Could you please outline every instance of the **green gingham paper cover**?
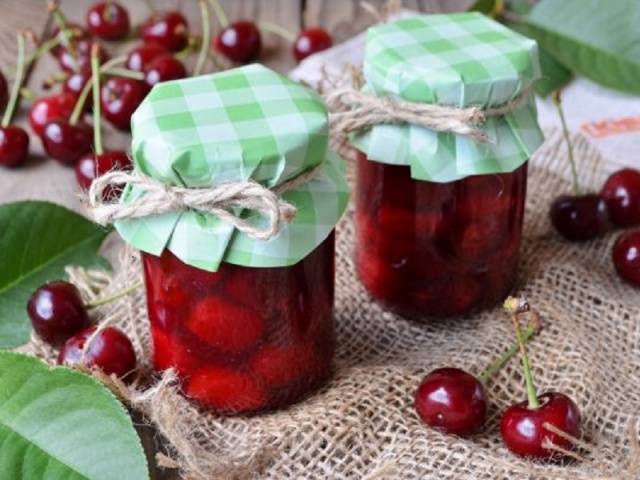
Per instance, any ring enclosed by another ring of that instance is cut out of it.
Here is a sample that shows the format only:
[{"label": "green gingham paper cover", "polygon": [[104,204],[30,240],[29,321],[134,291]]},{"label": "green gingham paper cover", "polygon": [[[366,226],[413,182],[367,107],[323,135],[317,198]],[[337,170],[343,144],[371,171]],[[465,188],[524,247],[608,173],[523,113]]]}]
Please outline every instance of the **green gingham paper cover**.
[{"label": "green gingham paper cover", "polygon": [[[322,163],[322,169],[309,183],[283,194],[283,198],[297,207],[297,215],[291,223],[285,224],[277,236],[268,241],[252,239],[214,216],[191,211],[116,221],[115,227],[126,242],[143,251],[158,255],[166,248],[187,264],[209,271],[216,271],[221,261],[251,267],[289,266],[302,259],[327,237],[346,208],[348,193],[342,163],[328,148],[327,112],[322,100],[312,91],[260,65],[255,64],[215,74],[157,84],[132,116],[133,154],[135,166],[144,174],[167,184],[195,187],[206,187],[228,182],[252,179],[270,188]],[[128,187],[121,200],[127,202],[141,194]],[[262,226],[266,221],[254,213],[249,218]]]},{"label": "green gingham paper cover", "polygon": [[[372,27],[368,32],[363,71],[366,82],[364,89],[377,95],[403,99],[408,101],[461,107],[474,106],[498,106],[511,100],[541,76],[536,42],[518,34],[482,14],[473,12],[443,15],[422,15]],[[449,133],[439,133],[416,125],[377,125],[352,137],[352,143],[372,160],[389,164],[410,165],[412,178],[437,182],[448,182],[472,175],[513,171],[527,161],[544,140],[537,122],[537,114],[533,93],[525,104],[503,117],[490,117],[481,127],[488,135],[489,143],[476,143],[469,138]]]}]

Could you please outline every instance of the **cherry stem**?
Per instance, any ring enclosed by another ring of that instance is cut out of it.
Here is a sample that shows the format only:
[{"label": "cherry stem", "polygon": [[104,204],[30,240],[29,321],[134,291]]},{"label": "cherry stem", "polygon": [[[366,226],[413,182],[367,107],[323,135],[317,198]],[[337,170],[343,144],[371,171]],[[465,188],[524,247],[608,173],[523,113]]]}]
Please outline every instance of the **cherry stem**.
[{"label": "cherry stem", "polygon": [[111,303],[127,296],[142,286],[142,281],[139,281],[134,284],[120,291],[108,296],[98,300],[96,300],[86,305],[86,309],[92,309]]},{"label": "cherry stem", "polygon": [[25,66],[25,42],[24,33],[20,32],[17,36],[18,46],[18,51],[16,72],[12,88],[11,95],[1,122],[2,127],[7,127],[11,122],[14,113],[20,98],[20,92],[24,78]]},{"label": "cherry stem", "polygon": [[92,81],[91,81],[93,93],[93,122],[94,144],[94,148],[97,155],[102,155],[104,152],[102,141],[101,124],[101,113],[100,90],[100,75],[99,52],[99,45],[93,44],[91,51],[91,61]]},{"label": "cherry stem", "polygon": [[36,95],[29,89],[25,87],[20,88],[20,93],[21,97],[31,102],[32,102],[36,99]]},{"label": "cherry stem", "polygon": [[277,35],[283,38],[289,42],[294,43],[296,39],[295,35],[286,29],[278,25],[272,23],[266,22],[259,22],[259,28],[263,30]]},{"label": "cherry stem", "polygon": [[48,3],[48,8],[53,17],[61,35],[61,42],[63,46],[69,50],[72,56],[75,60],[75,49],[72,44],[72,40],[73,36],[71,29],[67,29],[67,21],[64,15],[60,10],[58,2],[54,0],[50,0]]},{"label": "cherry stem", "polygon": [[201,74],[205,66],[207,59],[207,55],[211,40],[210,17],[209,9],[207,4],[207,0],[199,0],[199,4],[201,12],[202,22],[202,36],[200,50],[195,68],[192,75],[196,76]]},{"label": "cherry stem", "polygon": [[556,90],[552,95],[553,102],[558,112],[561,122],[564,138],[567,145],[568,156],[571,168],[573,183],[573,190],[575,195],[581,195],[581,189],[579,184],[573,147],[566,119],[562,105],[560,91]]},{"label": "cherry stem", "polygon": [[229,21],[227,16],[222,6],[218,0],[209,0],[209,2],[220,25],[223,29],[229,25]]},{"label": "cherry stem", "polygon": [[501,17],[505,11],[505,0],[496,0],[492,9],[489,15],[490,17],[495,18]]},{"label": "cherry stem", "polygon": [[509,314],[511,318],[522,359],[523,370],[525,379],[528,397],[528,408],[532,410],[538,409],[540,405],[537,395],[529,362],[526,346],[522,334],[518,314],[529,311],[530,307],[526,301],[520,301],[514,297],[510,297],[505,300],[504,307],[505,311]]},{"label": "cherry stem", "polygon": [[[484,370],[478,377],[484,384],[497,373],[511,360],[513,356],[517,354],[519,350],[519,345],[517,342],[507,350],[495,361]],[[528,326],[522,334],[522,340],[526,343],[538,333],[538,328],[535,326]]]},{"label": "cherry stem", "polygon": [[144,80],[145,76],[143,72],[133,71],[125,68],[113,67],[106,70],[101,70],[106,74],[113,76],[117,76],[129,78],[140,81]]}]

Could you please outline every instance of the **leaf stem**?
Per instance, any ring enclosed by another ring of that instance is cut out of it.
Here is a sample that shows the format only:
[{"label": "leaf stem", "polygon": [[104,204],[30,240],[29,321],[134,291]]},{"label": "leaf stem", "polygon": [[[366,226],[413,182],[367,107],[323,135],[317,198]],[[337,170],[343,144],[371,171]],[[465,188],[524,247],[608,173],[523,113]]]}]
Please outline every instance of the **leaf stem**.
[{"label": "leaf stem", "polygon": [[102,141],[101,126],[101,113],[100,90],[100,76],[99,53],[99,45],[93,44],[91,51],[91,65],[92,77],[91,81],[93,93],[93,123],[94,143],[95,153],[101,156],[104,152]]},{"label": "leaf stem", "polygon": [[222,6],[218,0],[209,0],[209,2],[220,25],[223,29],[229,25],[229,21],[227,16]]},{"label": "leaf stem", "polygon": [[263,30],[277,35],[283,38],[289,42],[294,43],[296,39],[294,34],[282,27],[278,25],[272,23],[266,22],[259,22],[259,28]]},{"label": "leaf stem", "polygon": [[202,37],[199,54],[193,74],[195,76],[200,75],[202,72],[206,63],[208,50],[211,42],[210,15],[207,0],[199,0],[199,4],[201,12],[202,22]]},{"label": "leaf stem", "polygon": [[561,100],[561,95],[559,90],[557,90],[553,93],[552,98],[553,102],[558,112],[560,119],[564,138],[567,146],[569,162],[570,162],[572,176],[573,190],[575,195],[581,195],[581,188],[579,183],[573,147]]},{"label": "leaf stem", "polygon": [[93,309],[98,307],[104,305],[111,303],[127,296],[142,286],[142,281],[139,281],[134,284],[122,290],[111,295],[98,300],[96,300],[86,305],[87,309]]},{"label": "leaf stem", "polygon": [[[479,375],[479,378],[484,384],[503,368],[519,350],[519,345],[517,342],[507,350],[495,361],[490,365]],[[534,326],[528,326],[522,334],[522,340],[526,343],[538,333],[538,329]]]},{"label": "leaf stem", "polygon": [[1,121],[2,127],[6,127],[10,124],[17,105],[20,98],[20,92],[24,78],[25,66],[25,40],[24,33],[20,32],[17,36],[18,48],[18,53],[16,71],[11,93],[10,98]]}]

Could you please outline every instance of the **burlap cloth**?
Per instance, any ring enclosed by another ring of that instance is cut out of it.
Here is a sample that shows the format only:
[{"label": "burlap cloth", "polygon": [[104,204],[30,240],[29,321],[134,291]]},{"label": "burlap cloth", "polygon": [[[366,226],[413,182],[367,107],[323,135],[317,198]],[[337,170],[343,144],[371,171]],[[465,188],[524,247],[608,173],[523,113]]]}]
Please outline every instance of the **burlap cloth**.
[{"label": "burlap cloth", "polygon": [[[119,392],[163,434],[168,445],[167,455],[159,458],[161,464],[179,466],[185,478],[203,480],[222,478],[330,479],[640,479],[640,456],[636,420],[640,413],[640,294],[617,277],[610,256],[615,233],[584,245],[564,243],[552,229],[547,217],[551,199],[570,188],[565,148],[559,133],[553,132],[531,163],[525,234],[517,294],[525,294],[542,315],[544,329],[529,348],[539,391],[551,389],[567,393],[577,402],[583,415],[584,445],[576,451],[583,459],[552,465],[537,464],[516,458],[502,444],[499,432],[500,411],[512,403],[527,399],[518,362],[514,360],[487,385],[492,404],[485,431],[466,440],[434,431],[421,424],[413,408],[413,394],[423,375],[440,366],[456,366],[477,374],[514,341],[510,321],[499,309],[468,317],[419,324],[391,314],[372,302],[356,279],[352,260],[353,216],[350,210],[338,227],[336,309],[338,347],[332,381],[304,401],[285,410],[250,418],[223,418],[199,410],[178,394],[170,376]],[[136,294],[98,311],[97,322],[107,316],[131,335],[144,365],[140,378],[148,382],[149,343],[143,289]],[[141,277],[138,257],[129,251],[113,276],[70,268],[71,277],[91,300],[136,282]],[[596,190],[603,180],[598,172],[599,154],[581,137],[574,138],[583,185]],[[26,350],[50,361],[54,353],[34,339]]]}]

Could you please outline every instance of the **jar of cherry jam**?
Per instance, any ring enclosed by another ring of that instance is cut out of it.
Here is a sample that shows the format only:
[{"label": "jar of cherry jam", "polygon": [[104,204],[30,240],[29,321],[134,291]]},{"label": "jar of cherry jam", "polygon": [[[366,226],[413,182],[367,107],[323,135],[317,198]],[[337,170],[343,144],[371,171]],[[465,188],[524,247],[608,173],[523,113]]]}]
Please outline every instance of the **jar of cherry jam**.
[{"label": "jar of cherry jam", "polygon": [[[312,91],[258,64],[219,73],[156,85],[133,116],[133,154],[137,175],[163,184],[177,207],[166,213],[118,220],[114,225],[125,240],[142,251],[154,367],[159,371],[174,369],[182,383],[184,395],[195,402],[222,414],[256,413],[283,407],[304,398],[330,376],[334,349],[334,229],[348,202],[348,191],[341,161],[328,148],[327,111],[321,99]],[[132,182],[125,189],[120,203],[144,205],[146,195],[163,195]],[[214,205],[195,202],[179,205],[185,187],[190,197],[225,189],[230,198]],[[282,216],[271,217],[273,200]]]},{"label": "jar of cherry jam", "polygon": [[371,295],[388,308],[408,317],[446,317],[459,315],[494,306],[508,295],[516,278],[525,207],[528,160],[544,139],[537,125],[535,103],[529,89],[540,73],[536,43],[477,13],[446,15],[419,16],[377,26],[369,30],[364,63],[364,91],[372,95],[416,103],[444,105],[463,112],[472,107],[487,113],[482,123],[468,125],[475,135],[459,129],[430,129],[422,125],[392,122],[374,125],[355,134],[351,140],[357,150],[355,214],[356,230],[355,263],[358,276]]}]

